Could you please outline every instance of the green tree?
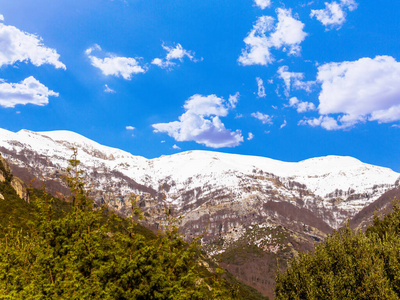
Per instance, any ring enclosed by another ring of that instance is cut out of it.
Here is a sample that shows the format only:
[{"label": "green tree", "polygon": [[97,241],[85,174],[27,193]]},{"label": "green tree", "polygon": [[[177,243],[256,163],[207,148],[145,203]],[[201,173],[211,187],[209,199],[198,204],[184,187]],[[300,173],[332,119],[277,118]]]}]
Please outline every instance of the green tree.
[{"label": "green tree", "polygon": [[75,152],[68,169],[69,175],[65,178],[71,190],[71,207],[58,217],[54,211],[53,198],[45,192],[39,197],[34,197],[32,201],[36,208],[37,214],[28,225],[29,230],[25,231],[18,230],[10,224],[4,237],[0,239],[0,299],[7,299],[224,299],[235,298],[226,282],[217,273],[204,276],[199,266],[201,255],[197,242],[187,243],[181,237],[173,223],[164,233],[150,240],[136,231],[136,218],[140,213],[132,200],[132,217],[126,220],[120,218],[104,207],[94,207],[93,202],[88,196]]},{"label": "green tree", "polygon": [[333,233],[322,243],[316,246],[314,253],[304,253],[292,260],[287,272],[277,274],[276,299],[400,299],[400,207],[398,203],[394,203],[392,212],[381,218],[375,216],[373,223],[365,233],[358,231],[352,231],[348,226]]}]

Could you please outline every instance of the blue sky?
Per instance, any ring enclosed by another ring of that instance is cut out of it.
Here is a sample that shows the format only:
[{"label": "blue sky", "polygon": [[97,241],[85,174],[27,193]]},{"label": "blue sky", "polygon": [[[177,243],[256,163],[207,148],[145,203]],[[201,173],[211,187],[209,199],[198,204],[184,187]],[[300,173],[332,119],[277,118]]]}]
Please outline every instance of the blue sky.
[{"label": "blue sky", "polygon": [[385,166],[400,172],[400,19],[400,2],[387,0],[379,1],[338,0],[334,1],[298,1],[254,0],[237,1],[205,0],[200,1],[184,0],[159,1],[125,0],[46,1],[0,0],[0,127],[14,132],[24,128],[35,131],[72,130],[105,145],[119,148],[149,158],[195,149],[263,156],[286,161],[297,161],[322,155],[350,155],[368,163]]}]

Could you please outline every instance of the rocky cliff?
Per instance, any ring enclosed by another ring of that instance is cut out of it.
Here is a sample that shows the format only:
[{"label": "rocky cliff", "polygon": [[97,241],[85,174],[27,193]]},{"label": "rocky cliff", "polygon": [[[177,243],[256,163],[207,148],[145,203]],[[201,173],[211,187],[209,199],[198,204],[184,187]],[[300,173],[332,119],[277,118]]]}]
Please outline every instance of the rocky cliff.
[{"label": "rocky cliff", "polygon": [[[13,175],[10,167],[6,160],[0,155],[0,182],[5,182],[10,184],[11,186],[15,191],[19,197],[28,203],[30,202],[30,197],[27,188],[26,184],[19,178]],[[0,198],[4,200],[4,197],[0,192]]]}]

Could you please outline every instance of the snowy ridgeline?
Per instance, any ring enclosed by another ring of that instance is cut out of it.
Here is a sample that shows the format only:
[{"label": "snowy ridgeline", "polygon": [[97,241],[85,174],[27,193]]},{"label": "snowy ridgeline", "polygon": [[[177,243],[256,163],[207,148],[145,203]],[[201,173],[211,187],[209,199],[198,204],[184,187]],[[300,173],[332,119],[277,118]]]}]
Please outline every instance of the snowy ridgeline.
[{"label": "snowy ridgeline", "polygon": [[[113,172],[124,175],[124,179],[115,175],[115,179],[121,191],[131,192],[132,188],[125,187],[123,182],[127,177],[140,185],[165,193],[170,204],[180,207],[194,203],[200,188],[204,194],[215,190],[227,190],[236,197],[245,198],[272,188],[287,199],[303,197],[306,202],[317,197],[321,206],[328,207],[338,198],[347,201],[339,201],[337,205],[353,214],[375,200],[387,190],[393,187],[400,174],[386,168],[366,164],[352,157],[331,156],[308,159],[300,162],[284,162],[262,157],[238,155],[207,151],[192,151],[151,159],[133,155],[125,151],[101,145],[76,133],[67,131],[37,132],[22,130],[16,133],[0,129],[0,152],[13,163],[25,167],[37,167],[41,164],[44,169],[65,169],[73,152],[72,147],[78,149],[78,158],[86,171],[102,174]],[[105,177],[99,179],[97,188],[105,190],[109,183]],[[193,191],[192,198],[177,196],[177,194],[188,190]],[[24,162],[17,155],[29,151]],[[47,164],[40,160],[35,159],[36,156],[46,160]],[[364,195],[351,197],[348,195]]]}]

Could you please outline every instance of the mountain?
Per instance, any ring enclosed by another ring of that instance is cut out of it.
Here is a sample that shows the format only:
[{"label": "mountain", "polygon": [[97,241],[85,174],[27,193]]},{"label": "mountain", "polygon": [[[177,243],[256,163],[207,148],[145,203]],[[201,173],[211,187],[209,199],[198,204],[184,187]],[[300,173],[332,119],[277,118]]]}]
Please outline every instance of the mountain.
[{"label": "mountain", "polygon": [[0,152],[10,163],[14,173],[25,181],[43,177],[49,190],[58,195],[66,195],[67,191],[61,180],[73,152],[72,148],[76,148],[93,197],[100,203],[107,202],[124,216],[129,214],[129,197],[133,194],[141,195],[138,203],[145,215],[147,224],[155,229],[162,227],[165,221],[165,210],[182,217],[179,228],[188,239],[201,235],[201,240],[209,254],[218,258],[236,276],[271,297],[276,257],[286,260],[301,250],[311,250],[314,242],[321,240],[329,233],[373,203],[385,193],[397,186],[400,174],[386,168],[366,164],[352,157],[329,156],[309,159],[299,162],[284,162],[262,157],[249,156],[203,151],[192,151],[151,159],[133,155],[121,150],[101,145],[76,133],[67,131],[35,132],[24,130],[15,133],[0,128]]}]

